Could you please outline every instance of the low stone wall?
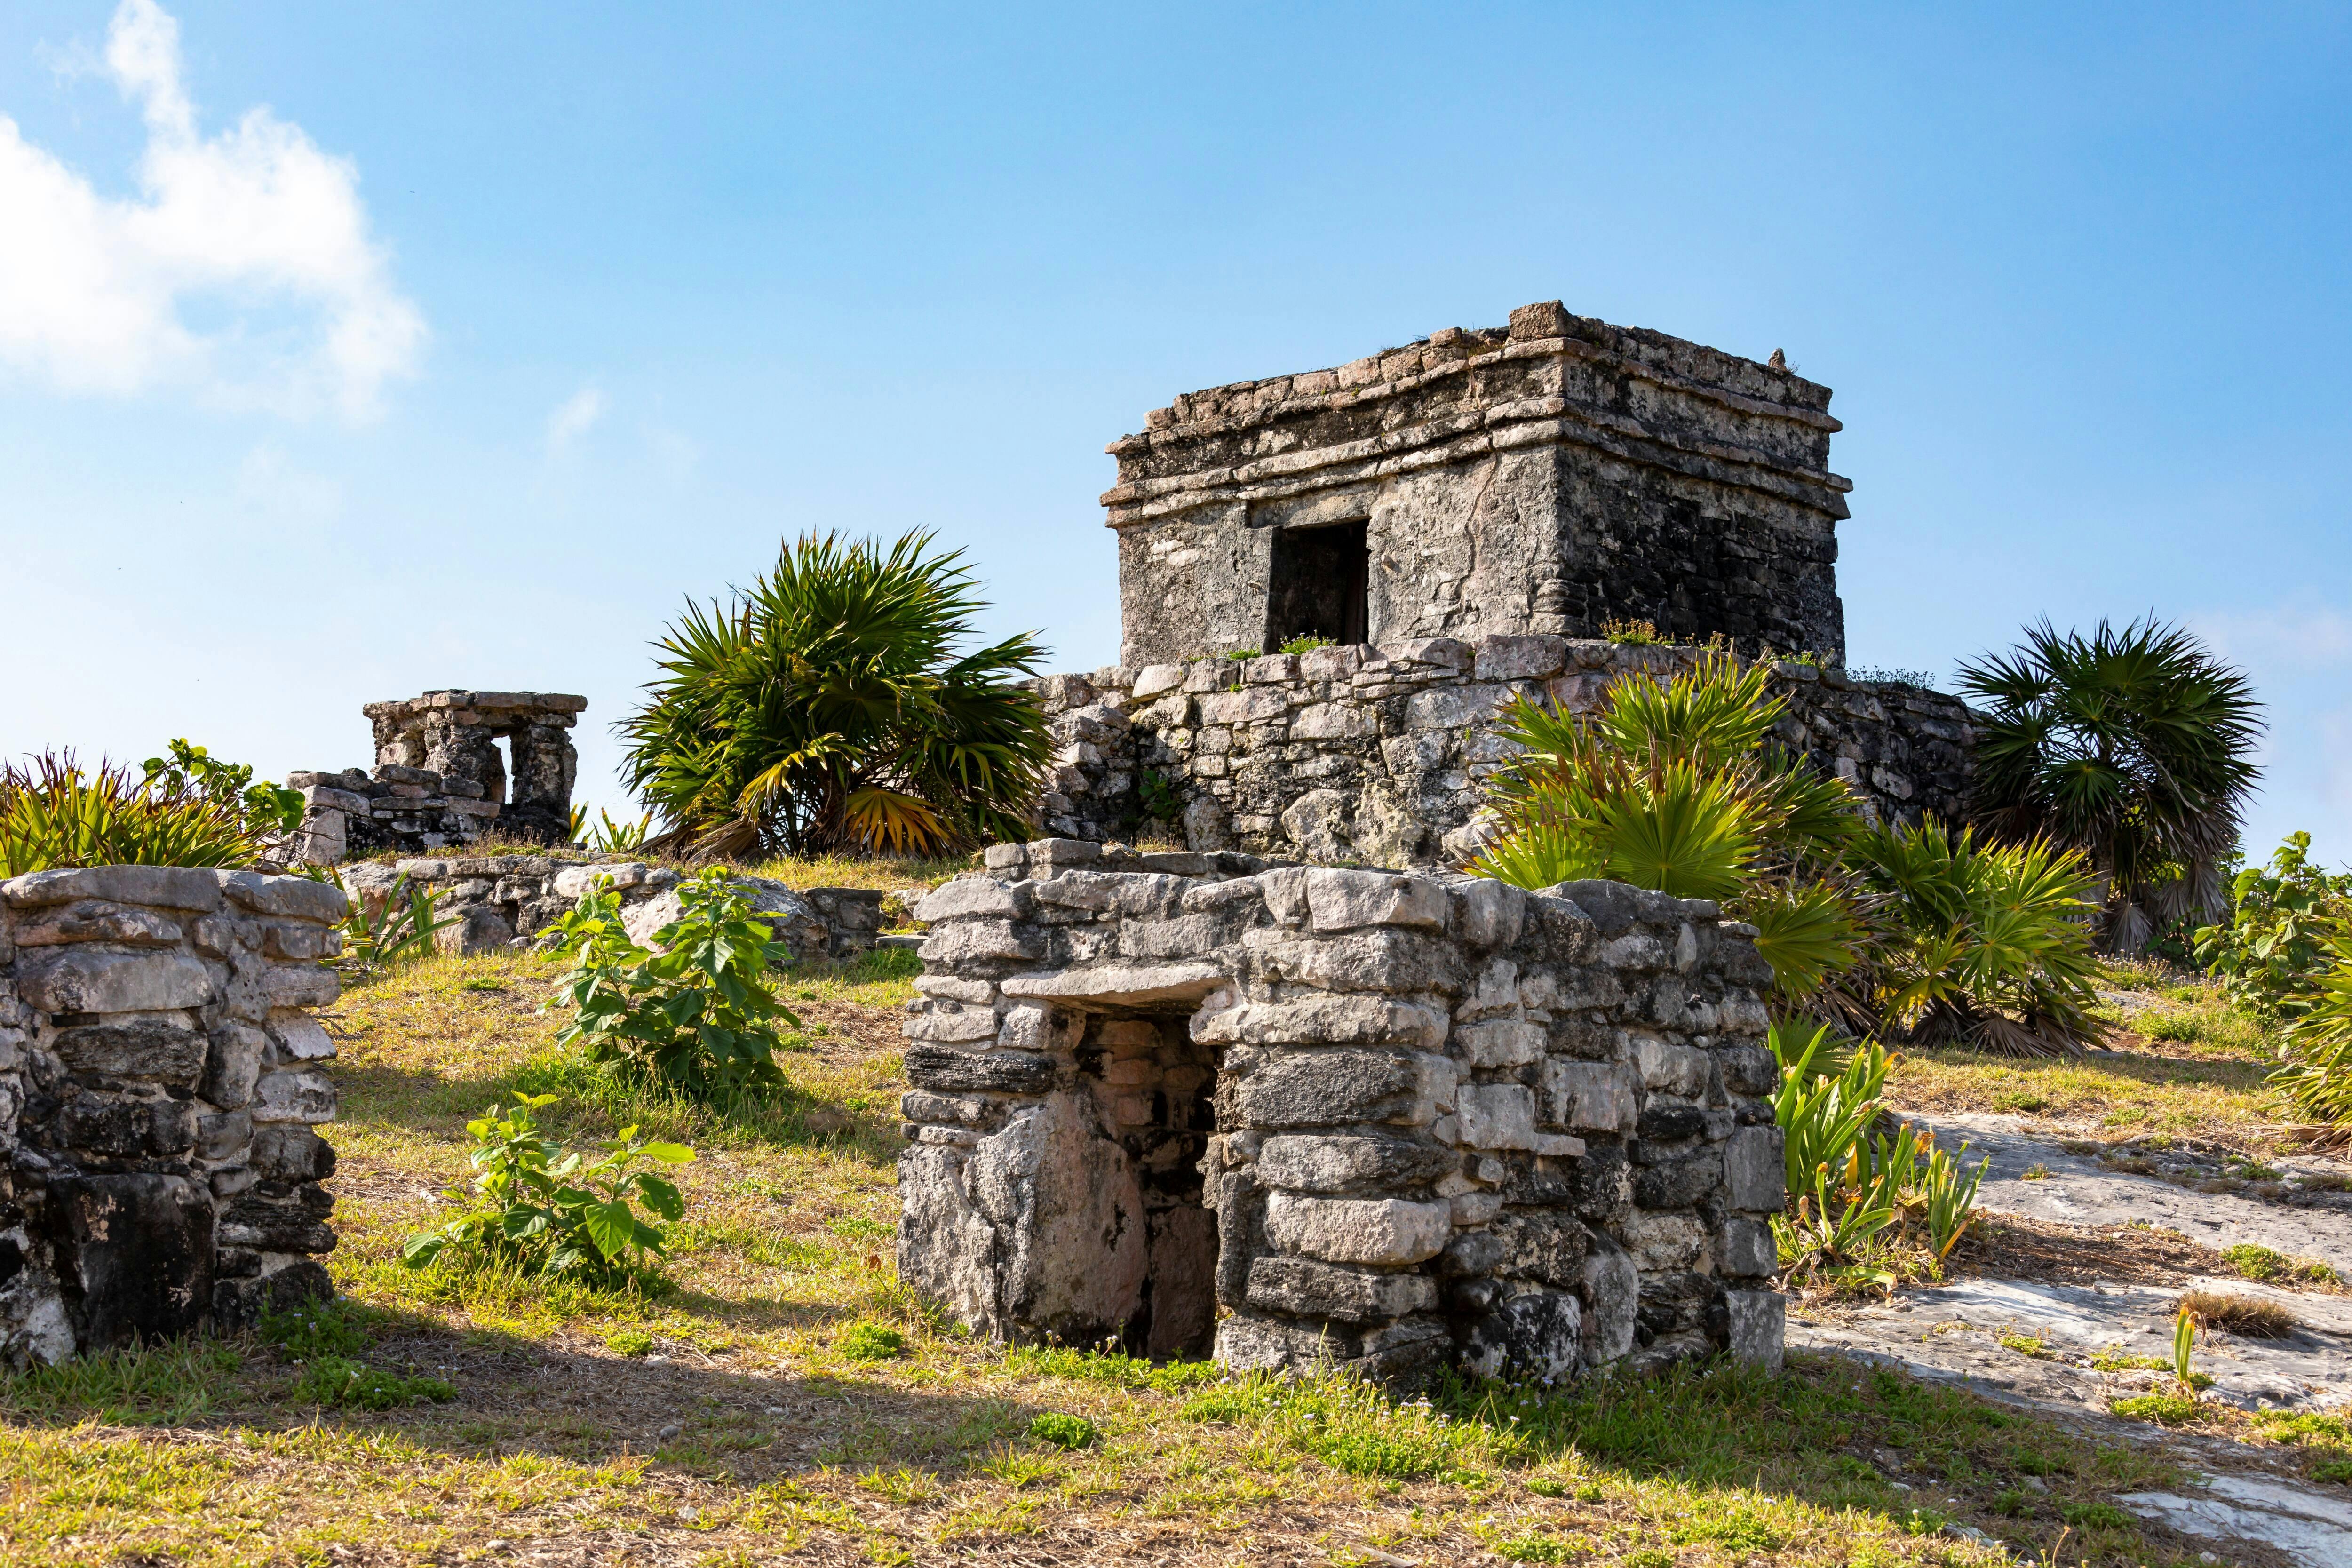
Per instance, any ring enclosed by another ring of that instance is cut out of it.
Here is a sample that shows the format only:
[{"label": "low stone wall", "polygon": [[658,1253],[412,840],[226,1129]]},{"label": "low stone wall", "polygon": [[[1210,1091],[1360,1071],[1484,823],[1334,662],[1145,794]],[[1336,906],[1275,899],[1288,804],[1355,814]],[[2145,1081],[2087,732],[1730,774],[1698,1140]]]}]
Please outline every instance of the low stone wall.
[{"label": "low stone wall", "polygon": [[908,1020],[900,1276],[969,1327],[1004,1341],[1122,1342],[1136,1354],[1213,1354],[1234,1368],[1286,1368],[1331,1360],[1405,1385],[1448,1363],[1551,1377],[1622,1361],[1642,1367],[1719,1350],[1777,1365],[1784,1324],[1768,1220],[1783,1200],[1781,1141],[1767,1095],[1775,1082],[1752,928],[1719,919],[1716,906],[1595,881],[1534,894],[1469,878],[1272,866],[1241,854],[1108,854],[1090,841],[1054,840],[989,849],[986,871],[947,882],[916,910],[931,928]]},{"label": "low stone wall", "polygon": [[[625,922],[633,939],[642,943],[680,911],[674,889],[682,878],[677,871],[613,856],[575,858],[508,854],[504,856],[419,858],[349,863],[337,872],[348,892],[373,910],[380,907],[402,880],[437,898],[438,911],[457,918],[437,938],[446,949],[467,954],[497,952],[532,939],[567,911],[604,877],[622,894]],[[855,888],[793,889],[769,879],[738,877],[755,907],[795,958],[847,958],[876,947],[884,921],[884,892]]]},{"label": "low stone wall", "polygon": [[203,1326],[247,1326],[264,1310],[332,1291],[316,1256],[331,1250],[332,1150],[314,1130],[335,1116],[336,1090],[324,1068],[336,1047],[311,1011],[335,1000],[341,981],[321,960],[338,953],[345,897],[334,888],[307,879],[192,868],[121,866],[37,873],[0,884],[0,1359],[17,1368]]},{"label": "low stone wall", "polygon": [[[1193,849],[1235,847],[1313,860],[1395,867],[1462,863],[1474,847],[1463,831],[1483,801],[1486,782],[1512,752],[1491,731],[1496,711],[1517,695],[1591,712],[1611,681],[1638,669],[1665,678],[1697,662],[1704,651],[1532,635],[1488,637],[1474,645],[1443,637],[1382,647],[1344,646],[1240,660],[1212,659],[1050,677],[1038,683],[1058,749],[1042,818],[1048,832],[1102,842],[1134,836],[1150,814],[1147,779],[1157,778],[1174,798],[1174,827]],[[1924,811],[1955,821],[1964,815],[1974,738],[1967,708],[1955,698],[1904,684],[1859,682],[1804,664],[1775,663],[1772,687],[1789,704],[1775,738],[1852,785],[1869,813],[1912,822]]]}]

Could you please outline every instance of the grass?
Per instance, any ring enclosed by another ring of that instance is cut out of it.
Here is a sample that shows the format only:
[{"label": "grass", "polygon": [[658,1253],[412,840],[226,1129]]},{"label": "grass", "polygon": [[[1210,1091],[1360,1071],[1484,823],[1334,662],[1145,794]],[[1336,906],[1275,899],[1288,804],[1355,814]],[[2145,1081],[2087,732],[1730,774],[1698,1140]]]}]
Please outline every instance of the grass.
[{"label": "grass", "polygon": [[2300,1322],[2290,1310],[2269,1300],[2246,1294],[2192,1289],[2180,1297],[2179,1307],[2196,1315],[2204,1323],[2243,1338],[2281,1339],[2295,1331]]},{"label": "grass", "polygon": [[2258,1282],[2334,1283],[2337,1281],[2336,1270],[2322,1259],[2293,1258],[2261,1244],[2239,1243],[2222,1250],[2221,1257],[2241,1276]]},{"label": "grass", "polygon": [[[999,1349],[956,1332],[897,1280],[892,1262],[900,1068],[895,1009],[913,994],[903,954],[793,973],[786,995],[804,1017],[778,1095],[719,1110],[614,1089],[556,1050],[540,1005],[556,971],[531,957],[431,958],[353,987],[329,1019],[341,1042],[335,1275],[351,1305],[275,1319],[265,1337],[150,1347],[0,1382],[0,1563],[216,1564],[473,1560],[494,1540],[568,1560],[914,1562],[998,1555],[1041,1563],[1296,1561],[1567,1562],[1690,1568],[1745,1563],[1976,1565],[1992,1555],[1919,1527],[1966,1521],[2039,1561],[2065,1534],[2066,1563],[2178,1564],[2191,1560],[2132,1521],[2071,1522],[2059,1512],[2179,1479],[2161,1458],[1899,1374],[1797,1356],[1780,1375],[1720,1366],[1566,1390],[1461,1384],[1403,1405],[1337,1375],[1281,1382],[1058,1346]],[[700,1152],[679,1174],[689,1205],[664,1279],[604,1291],[446,1260],[417,1272],[397,1262],[402,1237],[448,1216],[439,1193],[467,1179],[466,1118],[518,1088],[563,1092],[550,1131],[577,1145],[633,1121]],[[2315,1433],[2297,1441],[2329,1463],[2340,1451]],[[2048,1487],[2016,1514],[2027,1476]]]}]

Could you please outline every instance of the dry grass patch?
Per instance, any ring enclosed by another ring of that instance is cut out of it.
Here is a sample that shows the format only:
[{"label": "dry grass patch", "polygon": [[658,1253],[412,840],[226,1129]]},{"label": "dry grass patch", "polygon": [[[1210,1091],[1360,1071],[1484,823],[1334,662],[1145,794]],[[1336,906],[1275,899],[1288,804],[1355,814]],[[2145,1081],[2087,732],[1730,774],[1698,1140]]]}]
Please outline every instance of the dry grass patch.
[{"label": "dry grass patch", "polygon": [[2200,1289],[2184,1293],[2177,1304],[2209,1326],[2245,1338],[2273,1339],[2287,1337],[2300,1328],[2300,1322],[2291,1311],[2277,1303],[2250,1295]]}]

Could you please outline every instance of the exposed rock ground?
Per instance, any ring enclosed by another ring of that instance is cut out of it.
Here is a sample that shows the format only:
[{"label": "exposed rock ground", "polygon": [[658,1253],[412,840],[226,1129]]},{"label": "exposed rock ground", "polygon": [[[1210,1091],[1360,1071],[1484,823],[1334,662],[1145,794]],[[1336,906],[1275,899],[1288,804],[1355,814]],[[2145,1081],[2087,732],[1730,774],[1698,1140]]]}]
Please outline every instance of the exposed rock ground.
[{"label": "exposed rock ground", "polygon": [[[2284,1289],[2210,1272],[2126,1262],[2106,1279],[2022,1279],[1979,1272],[1866,1307],[1790,1310],[1789,1345],[1899,1366],[1922,1378],[1964,1382],[1988,1395],[2104,1420],[2107,1404],[2169,1379],[2141,1363],[2168,1354],[2177,1300],[2185,1289],[2210,1289],[2272,1301],[2293,1314],[2299,1326],[2285,1337],[2260,1341],[2211,1331],[2199,1341],[2195,1367],[2215,1380],[2210,1395],[2248,1410],[2342,1411],[2352,1405],[2352,1296],[2336,1290]],[[2334,1188],[2344,1168],[2326,1160],[2280,1161],[2277,1179],[2243,1180],[2243,1163],[2193,1143],[2105,1152],[2028,1134],[2014,1117],[1979,1114],[1911,1118],[1933,1126],[1940,1142],[1992,1160],[1978,1202],[1985,1213],[2090,1233],[2176,1235],[2214,1251],[2248,1242],[2352,1272],[2352,1198]],[[2118,1504],[2212,1545],[2218,1561],[2282,1560],[2323,1568],[2352,1563],[2352,1490],[2263,1470],[2265,1450],[2134,1427],[2136,1436],[2171,1443],[2206,1474],[2200,1487],[2120,1497]],[[2270,1550],[2246,1555],[2247,1542]]]}]

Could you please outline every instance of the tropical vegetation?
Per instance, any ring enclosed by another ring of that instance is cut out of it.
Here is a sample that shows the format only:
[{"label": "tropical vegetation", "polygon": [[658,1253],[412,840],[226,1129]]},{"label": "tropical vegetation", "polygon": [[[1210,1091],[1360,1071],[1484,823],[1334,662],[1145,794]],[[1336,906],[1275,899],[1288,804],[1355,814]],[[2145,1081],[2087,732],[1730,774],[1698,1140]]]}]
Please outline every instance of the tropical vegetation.
[{"label": "tropical vegetation", "polygon": [[961,552],[937,552],[932,533],[913,531],[891,544],[807,534],[782,548],[775,566],[726,603],[691,604],[657,644],[659,673],[643,707],[621,723],[624,782],[667,824],[666,842],[708,856],[857,850],[918,855],[1024,835],[1050,749],[1042,709],[1021,680],[1036,673],[1045,650],[1032,636],[1019,635],[963,652],[983,606]]},{"label": "tropical vegetation", "polygon": [[2001,842],[2024,843],[2042,838],[2082,851],[2105,885],[2105,943],[2114,952],[2138,952],[2161,934],[2225,912],[2222,870],[2235,848],[2242,809],[2257,778],[2252,754],[2262,731],[2261,708],[2244,674],[2220,662],[2187,631],[2149,617],[2117,629],[2103,619],[2092,634],[2059,633],[2046,622],[2028,629],[2019,648],[1962,664],[1958,685],[1980,710],[1975,748],[1974,807],[1979,825]]},{"label": "tropical vegetation", "polygon": [[43,869],[121,864],[247,868],[262,857],[285,817],[248,796],[250,769],[237,786],[226,786],[220,773],[152,763],[135,779],[127,765],[101,762],[89,768],[69,752],[45,752],[19,764],[0,765],[0,870],[10,877]]},{"label": "tropical vegetation", "polygon": [[2246,866],[2232,881],[2229,919],[2195,931],[2193,954],[2197,963],[2220,978],[2230,1001],[2250,1011],[2274,1017],[2294,1017],[2306,1011],[2316,998],[2320,979],[2336,958],[2326,936],[2352,919],[2352,873],[2330,873],[2309,862],[2310,834],[2299,831],[2289,835],[2265,866]]}]

